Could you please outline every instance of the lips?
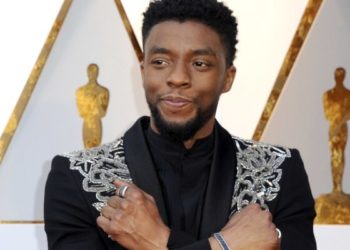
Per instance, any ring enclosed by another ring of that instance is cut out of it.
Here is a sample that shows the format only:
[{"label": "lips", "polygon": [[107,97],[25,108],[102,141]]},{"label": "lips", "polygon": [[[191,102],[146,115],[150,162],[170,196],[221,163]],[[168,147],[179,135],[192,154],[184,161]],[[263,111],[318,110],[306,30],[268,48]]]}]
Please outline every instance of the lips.
[{"label": "lips", "polygon": [[192,100],[186,97],[175,95],[167,95],[162,97],[161,96],[161,101],[167,106],[170,108],[174,109],[178,109],[182,108],[191,103],[192,103]]}]

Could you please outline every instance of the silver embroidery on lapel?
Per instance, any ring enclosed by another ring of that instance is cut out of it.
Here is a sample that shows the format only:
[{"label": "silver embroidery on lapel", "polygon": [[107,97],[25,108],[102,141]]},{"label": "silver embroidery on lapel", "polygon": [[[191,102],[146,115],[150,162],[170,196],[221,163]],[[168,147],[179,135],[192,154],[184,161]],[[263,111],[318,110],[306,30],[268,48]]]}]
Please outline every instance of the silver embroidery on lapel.
[{"label": "silver embroidery on lapel", "polygon": [[97,202],[92,204],[99,212],[110,197],[114,195],[115,189],[113,182],[116,178],[127,182],[132,182],[129,170],[125,163],[125,159],[123,143],[123,139],[121,138],[113,142],[94,148],[86,150],[77,151],[67,154],[62,155],[70,159],[70,169],[79,171],[80,174],[84,177],[82,183],[83,189],[87,192],[92,192],[96,193]]},{"label": "silver embroidery on lapel", "polygon": [[274,200],[280,190],[279,182],[282,176],[282,169],[279,168],[286,158],[291,156],[290,150],[288,148],[261,143],[248,140],[244,140],[233,136],[233,139],[237,149],[237,170],[231,206],[231,215],[240,210],[247,205],[251,203],[258,203],[263,208],[261,209],[270,210],[265,202]]},{"label": "silver embroidery on lapel", "polygon": [[[237,170],[236,177],[231,205],[231,215],[240,210],[250,203],[258,203],[264,209],[269,210],[266,202],[271,201],[276,198],[280,189],[279,182],[282,176],[282,169],[279,168],[286,158],[292,156],[288,148],[261,143],[248,140],[244,140],[234,136],[232,137],[237,149],[236,158],[237,156]],[[115,192],[114,180],[119,179],[128,182],[132,182],[128,167],[125,162],[123,139],[121,138],[111,143],[105,144],[99,147],[87,150],[75,151],[71,153],[62,155],[69,158],[70,162],[70,169],[78,171],[83,177],[82,186],[85,191],[96,193],[97,202],[92,204],[99,212],[107,201]]]}]

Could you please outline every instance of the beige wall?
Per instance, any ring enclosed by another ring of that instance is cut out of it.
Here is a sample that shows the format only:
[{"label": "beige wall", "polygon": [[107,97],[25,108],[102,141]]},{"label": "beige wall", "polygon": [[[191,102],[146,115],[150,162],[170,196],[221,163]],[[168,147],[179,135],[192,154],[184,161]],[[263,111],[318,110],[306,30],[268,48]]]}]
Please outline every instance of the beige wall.
[{"label": "beige wall", "polygon": [[[75,90],[87,82],[86,68],[89,63],[97,63],[100,67],[99,82],[111,90],[110,105],[106,116],[103,120],[104,128],[103,142],[111,141],[121,134],[138,116],[148,113],[144,98],[138,62],[113,0],[74,0],[63,26],[38,82],[27,108],[0,168],[0,197],[8,201],[0,207],[0,220],[42,220],[43,187],[50,167],[50,161],[55,154],[82,148],[81,130],[82,122],[75,105]],[[233,8],[239,23],[239,43],[236,63],[237,75],[232,91],[224,96],[219,107],[218,116],[219,121],[234,134],[250,138],[254,130],[282,61],[303,11],[307,0],[291,0],[282,2],[274,0],[262,2],[258,0],[244,1],[231,0],[226,3]],[[135,6],[133,1],[123,1],[135,29],[139,32],[140,13],[148,0],[140,0],[140,5]],[[18,198],[24,190],[18,187],[18,183],[25,185],[26,193],[21,203],[25,201],[26,207],[18,206]],[[0,90],[6,90],[8,86],[1,85]]]},{"label": "beige wall", "polygon": [[74,0],[64,24],[20,123],[0,167],[0,196],[2,201],[0,208],[0,220],[43,220],[43,190],[52,157],[56,154],[83,148],[82,141],[82,121],[78,113],[75,103],[75,92],[77,88],[87,82],[86,66],[93,62],[100,66],[99,82],[110,90],[110,102],[108,111],[103,121],[104,125],[103,142],[111,141],[118,137],[138,116],[148,113],[144,99],[141,84],[141,79],[138,69],[138,61],[113,1],[85,0]]},{"label": "beige wall", "polygon": [[[271,142],[298,148],[301,152],[311,183],[313,193],[316,197],[323,193],[327,193],[332,190],[330,170],[330,152],[328,146],[328,124],[324,116],[322,98],[324,92],[332,88],[335,84],[334,77],[334,70],[339,66],[343,67],[350,73],[350,18],[348,11],[350,8],[350,2],[347,0],[326,0],[322,5],[314,25],[311,30],[288,80],[278,103],[277,107],[270,120],[262,139]],[[350,153],[349,145],[346,149],[346,158],[348,159],[344,176],[344,188],[346,192],[350,193],[350,167],[349,165]],[[345,85],[350,89],[350,75],[345,80]]]},{"label": "beige wall", "polygon": [[0,85],[0,133],[2,132],[25,83],[30,73],[49,32],[63,1],[61,0],[29,0],[18,0],[14,1],[0,1],[0,28],[1,34],[0,55],[0,74],[1,78]]}]

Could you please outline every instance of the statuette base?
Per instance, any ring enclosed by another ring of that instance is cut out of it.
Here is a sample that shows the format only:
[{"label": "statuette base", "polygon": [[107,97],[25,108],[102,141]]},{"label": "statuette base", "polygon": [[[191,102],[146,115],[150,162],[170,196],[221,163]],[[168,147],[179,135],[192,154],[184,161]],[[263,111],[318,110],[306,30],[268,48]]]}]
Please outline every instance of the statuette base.
[{"label": "statuette base", "polygon": [[317,214],[315,221],[316,224],[350,224],[350,195],[342,192],[333,192],[333,193],[321,195],[320,197],[316,199],[316,206],[315,206]]}]

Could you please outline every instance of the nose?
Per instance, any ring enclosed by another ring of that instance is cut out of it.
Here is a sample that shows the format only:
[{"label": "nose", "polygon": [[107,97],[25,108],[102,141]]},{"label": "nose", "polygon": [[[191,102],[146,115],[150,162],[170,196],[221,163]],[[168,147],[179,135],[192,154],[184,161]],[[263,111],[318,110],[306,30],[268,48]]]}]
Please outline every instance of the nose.
[{"label": "nose", "polygon": [[167,81],[168,86],[173,87],[179,87],[186,88],[190,86],[190,76],[188,68],[187,68],[185,63],[178,63],[174,64],[173,68],[169,74]]}]

